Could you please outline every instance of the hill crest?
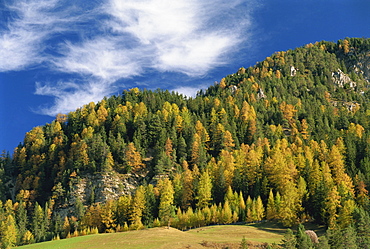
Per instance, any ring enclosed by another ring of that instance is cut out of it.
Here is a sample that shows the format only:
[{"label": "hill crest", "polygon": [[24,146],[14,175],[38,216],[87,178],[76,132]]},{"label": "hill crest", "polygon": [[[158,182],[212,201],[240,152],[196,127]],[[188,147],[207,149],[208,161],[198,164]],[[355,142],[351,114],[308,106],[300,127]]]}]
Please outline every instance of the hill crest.
[{"label": "hill crest", "polygon": [[32,221],[37,220],[37,212],[43,209],[49,223],[43,226],[55,229],[40,235],[36,225],[24,225],[22,232],[31,231],[36,242],[54,236],[97,227],[100,232],[120,231],[124,227],[135,229],[160,223],[166,224],[173,218],[172,225],[182,229],[211,224],[226,224],[238,221],[278,220],[286,226],[291,226],[305,220],[313,220],[331,227],[346,227],[370,206],[368,187],[370,183],[370,140],[369,63],[370,39],[358,38],[348,38],[336,42],[319,42],[284,52],[277,52],[253,67],[239,69],[236,73],[225,77],[205,91],[200,91],[195,98],[188,98],[176,93],[161,90],[151,91],[134,88],[96,103],[90,103],[66,115],[61,114],[50,124],[36,127],[25,135],[24,142],[17,147],[13,156],[3,156],[1,162],[1,200],[11,199],[4,205],[13,217],[23,206]]}]

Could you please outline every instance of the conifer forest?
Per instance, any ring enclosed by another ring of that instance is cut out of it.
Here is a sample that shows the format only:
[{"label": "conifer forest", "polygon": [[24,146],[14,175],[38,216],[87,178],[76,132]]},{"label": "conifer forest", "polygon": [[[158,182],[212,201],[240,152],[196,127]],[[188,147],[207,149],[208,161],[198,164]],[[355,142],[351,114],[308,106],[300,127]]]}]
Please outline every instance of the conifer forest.
[{"label": "conifer forest", "polygon": [[[193,98],[165,90],[128,89],[116,96],[107,97],[96,103],[89,103],[68,114],[59,114],[52,123],[34,128],[25,134],[24,141],[11,153],[3,152],[0,158],[0,240],[2,248],[95,233],[118,232],[160,226],[169,226],[182,230],[208,225],[269,221],[277,222],[287,228],[299,225],[296,233],[289,229],[281,245],[285,248],[370,248],[370,38],[347,38],[336,42],[318,42],[287,51],[277,52],[252,67],[238,69],[234,74],[226,76],[206,90],[202,90]],[[306,221],[325,226],[327,235],[316,244],[305,239],[303,225]]]}]

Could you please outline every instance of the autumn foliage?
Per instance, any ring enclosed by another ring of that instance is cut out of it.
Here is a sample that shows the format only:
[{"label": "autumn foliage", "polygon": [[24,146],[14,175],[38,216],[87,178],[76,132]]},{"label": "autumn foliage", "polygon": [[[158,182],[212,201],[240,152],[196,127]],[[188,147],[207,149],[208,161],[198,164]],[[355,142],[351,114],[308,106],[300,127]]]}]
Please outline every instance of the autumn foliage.
[{"label": "autumn foliage", "polygon": [[[369,245],[368,232],[364,227],[369,223],[370,149],[370,104],[366,76],[354,69],[357,62],[369,55],[370,39],[348,39],[337,43],[320,42],[285,52],[279,52],[253,67],[242,69],[235,74],[224,77],[221,82],[199,92],[195,99],[161,90],[154,91],[134,89],[126,90],[120,95],[107,98],[98,103],[90,103],[66,115],[59,115],[52,123],[37,127],[26,133],[24,141],[15,150],[13,156],[3,153],[0,162],[0,237],[3,248],[53,239],[64,238],[102,232],[115,232],[164,225],[184,229],[214,224],[226,224],[238,222],[258,222],[266,219],[279,222],[288,227],[308,221],[324,224],[331,230],[350,233],[352,228],[357,232],[359,246]],[[92,193],[89,198],[72,199],[73,183],[87,175],[101,175],[109,173],[135,178],[137,186],[126,194],[104,203],[96,202]],[[334,83],[331,74],[339,69],[348,74],[356,83],[356,88],[340,87]],[[68,204],[73,205],[73,212],[66,215],[61,210]],[[297,71],[291,75],[292,65]],[[293,238],[289,232],[286,240]]]}]

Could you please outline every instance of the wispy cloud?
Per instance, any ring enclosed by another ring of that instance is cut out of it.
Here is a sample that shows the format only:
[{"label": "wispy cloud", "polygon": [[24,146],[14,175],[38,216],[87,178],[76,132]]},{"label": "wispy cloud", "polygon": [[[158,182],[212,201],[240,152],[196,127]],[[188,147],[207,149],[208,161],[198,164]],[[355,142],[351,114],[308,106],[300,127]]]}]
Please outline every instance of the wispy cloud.
[{"label": "wispy cloud", "polygon": [[40,107],[36,112],[47,115],[54,116],[59,113],[65,113],[71,111],[88,103],[100,101],[105,96],[111,94],[114,87],[111,83],[104,81],[94,81],[89,78],[89,81],[79,82],[58,82],[57,84],[53,83],[52,84],[36,82],[36,90],[35,94],[39,95],[50,96],[54,96],[54,102],[52,106],[44,106]]},{"label": "wispy cloud", "polygon": [[[6,29],[0,31],[0,56],[11,59],[0,61],[0,71],[25,70],[29,67],[42,65],[46,66],[46,70],[56,71],[70,77],[76,76],[76,80],[69,80],[36,84],[35,94],[53,96],[56,101],[50,106],[41,108],[40,112],[50,115],[73,110],[82,105],[91,101],[96,101],[115,91],[117,86],[127,79],[152,71],[181,73],[190,77],[204,76],[211,69],[228,63],[228,55],[249,37],[251,6],[246,5],[251,1],[231,0],[226,2],[221,0],[179,0],[175,1],[155,0],[106,0],[98,4],[85,0],[77,1],[72,5],[64,0],[15,0],[8,8],[15,16],[8,23]],[[195,90],[190,88],[177,88],[186,92]]]},{"label": "wispy cloud", "polygon": [[39,65],[45,61],[44,51],[46,47],[44,43],[53,33],[62,31],[62,24],[74,20],[68,17],[70,11],[56,11],[61,5],[61,1],[55,0],[45,1],[47,0],[34,1],[18,0],[6,6],[10,14],[8,17],[10,20],[2,31],[0,28],[0,49],[1,53],[0,68],[0,72],[9,71],[15,71],[24,69],[29,66]]},{"label": "wispy cloud", "polygon": [[201,85],[196,87],[184,86],[176,87],[176,88],[171,90],[171,91],[179,93],[185,95],[185,96],[194,98],[201,89],[205,89],[209,86],[205,85]]},{"label": "wispy cloud", "polygon": [[69,73],[76,73],[88,76],[93,76],[111,82],[119,79],[120,78],[125,78],[137,75],[142,71],[142,66],[140,62],[143,55],[143,51],[137,51],[134,49],[128,49],[120,45],[120,40],[110,37],[99,37],[92,40],[87,40],[80,44],[75,45],[68,42],[65,44],[60,52],[63,56],[54,60],[54,63],[58,70]]},{"label": "wispy cloud", "polygon": [[235,9],[241,2],[232,0],[226,5],[220,1],[201,1],[189,0],[167,1],[158,0],[142,1],[129,1],[111,0],[104,10],[115,18],[108,23],[115,32],[123,34],[130,34],[144,47],[146,45],[151,47],[154,53],[151,62],[151,67],[155,68],[162,71],[172,71],[184,73],[193,76],[198,76],[206,73],[212,67],[225,63],[220,57],[236,45],[243,39],[240,36],[242,30],[247,30],[249,23],[249,16],[239,16],[239,20],[234,19],[234,17],[226,14],[228,9],[233,9],[237,13]]}]

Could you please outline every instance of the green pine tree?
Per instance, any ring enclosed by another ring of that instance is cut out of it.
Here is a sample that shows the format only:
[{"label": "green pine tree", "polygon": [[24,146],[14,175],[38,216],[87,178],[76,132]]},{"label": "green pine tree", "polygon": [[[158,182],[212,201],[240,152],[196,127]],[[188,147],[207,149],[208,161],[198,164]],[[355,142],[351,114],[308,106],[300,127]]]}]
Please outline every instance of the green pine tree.
[{"label": "green pine tree", "polygon": [[296,237],[291,229],[287,229],[285,235],[284,233],[284,238],[282,240],[282,247],[288,249],[295,249],[297,244],[297,240]]},{"label": "green pine tree", "polygon": [[38,203],[36,203],[34,208],[34,212],[32,222],[32,232],[37,243],[45,240],[46,236],[46,232],[45,221],[44,213],[41,207]]},{"label": "green pine tree", "polygon": [[297,236],[297,248],[305,248],[310,249],[308,248],[313,248],[313,244],[309,236],[305,233],[305,229],[303,225],[301,224],[298,225]]}]

